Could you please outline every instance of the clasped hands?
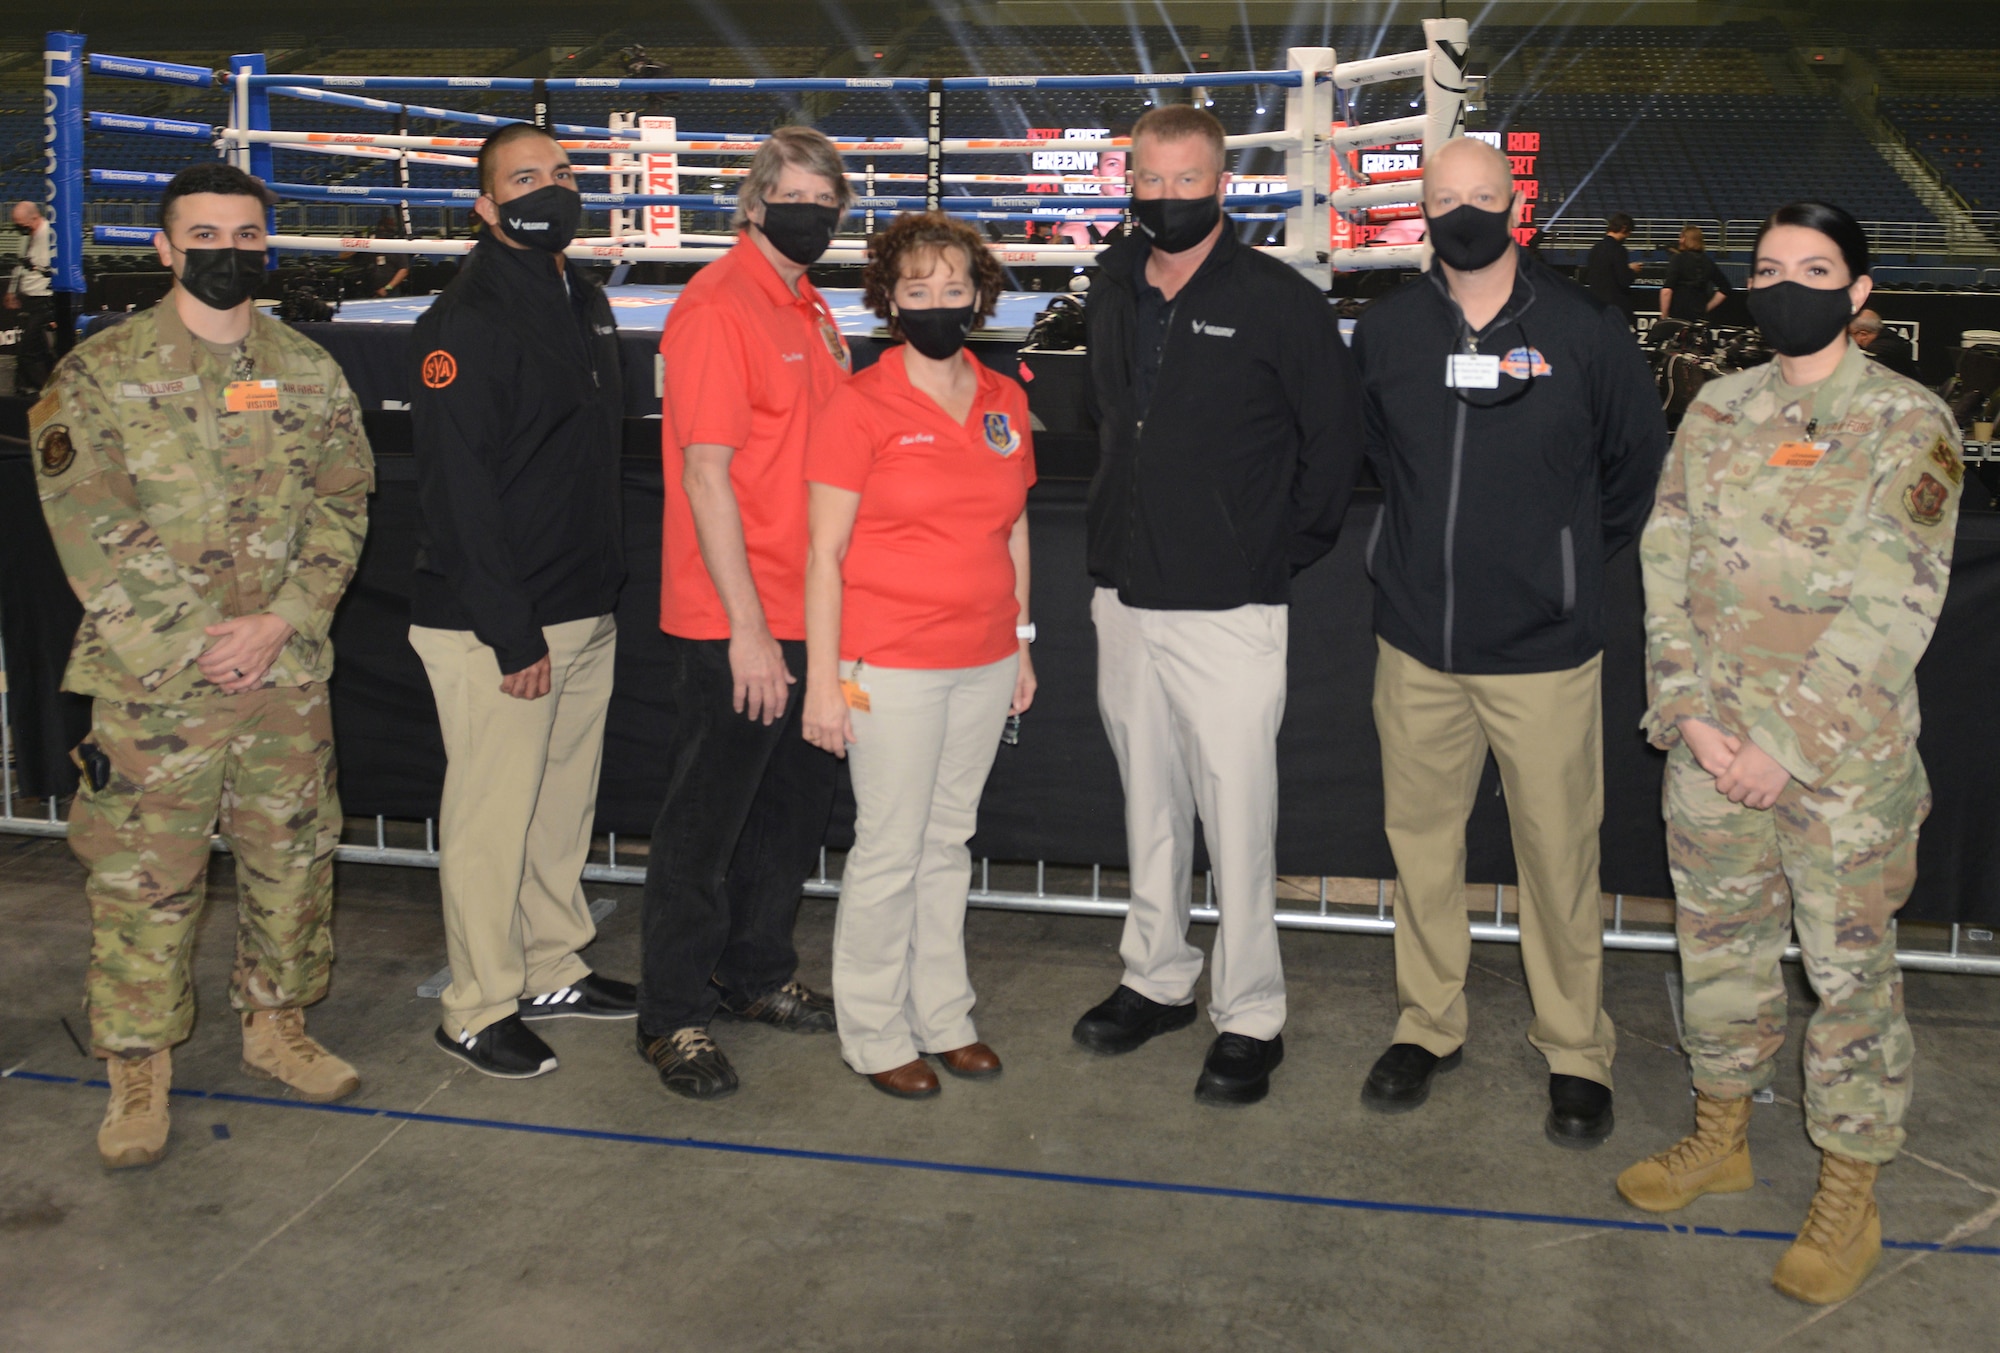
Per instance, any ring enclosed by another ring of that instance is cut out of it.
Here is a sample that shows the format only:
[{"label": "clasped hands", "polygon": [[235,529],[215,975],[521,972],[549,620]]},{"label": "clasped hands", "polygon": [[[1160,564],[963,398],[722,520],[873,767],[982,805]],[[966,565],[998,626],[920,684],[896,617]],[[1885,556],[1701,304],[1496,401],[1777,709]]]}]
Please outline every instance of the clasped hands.
[{"label": "clasped hands", "polygon": [[1752,809],[1769,810],[1793,777],[1784,767],[1754,742],[1731,735],[1703,720],[1683,717],[1676,724],[1695,761],[1715,779],[1715,789],[1731,801]]},{"label": "clasped hands", "polygon": [[261,685],[269,669],[295,632],[289,622],[269,612],[225,620],[204,628],[212,640],[195,662],[204,677],[228,694],[243,694]]}]

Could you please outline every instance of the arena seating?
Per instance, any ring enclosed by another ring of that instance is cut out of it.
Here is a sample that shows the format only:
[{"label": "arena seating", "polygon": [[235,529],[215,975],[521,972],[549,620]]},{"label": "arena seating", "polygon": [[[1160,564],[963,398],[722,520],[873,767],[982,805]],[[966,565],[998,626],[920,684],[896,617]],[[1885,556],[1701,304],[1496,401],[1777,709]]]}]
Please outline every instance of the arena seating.
[{"label": "arena seating", "polygon": [[[1990,91],[1987,95],[1884,96],[1878,108],[1901,132],[1912,149],[1920,155],[1974,208],[2000,211],[2000,106]],[[2000,88],[2000,74],[1995,74],[1995,88]]]}]

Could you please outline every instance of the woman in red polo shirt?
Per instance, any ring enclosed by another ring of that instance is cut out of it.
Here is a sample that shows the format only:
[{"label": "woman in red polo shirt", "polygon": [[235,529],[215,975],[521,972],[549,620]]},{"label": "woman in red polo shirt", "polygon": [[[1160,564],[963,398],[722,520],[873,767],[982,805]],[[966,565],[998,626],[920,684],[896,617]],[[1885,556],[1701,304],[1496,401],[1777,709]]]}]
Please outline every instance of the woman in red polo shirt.
[{"label": "woman in red polo shirt", "polygon": [[844,1060],[887,1093],[908,1099],[935,1095],[940,1085],[922,1055],[933,1054],[954,1074],[978,1079],[1000,1074],[1000,1060],[976,1035],[962,935],[977,805],[1008,716],[1025,710],[1033,698],[1026,493],[1035,478],[1027,401],[1021,387],[964,352],[965,336],[993,313],[1001,285],[1000,268],[975,230],[940,213],[901,215],[871,241],[865,297],[901,342],[835,394],[814,423],[806,451],[810,542],[806,574],[807,671],[802,723],[805,739],[849,761],[857,806],[856,841],[846,860],[834,942],[833,995]]}]

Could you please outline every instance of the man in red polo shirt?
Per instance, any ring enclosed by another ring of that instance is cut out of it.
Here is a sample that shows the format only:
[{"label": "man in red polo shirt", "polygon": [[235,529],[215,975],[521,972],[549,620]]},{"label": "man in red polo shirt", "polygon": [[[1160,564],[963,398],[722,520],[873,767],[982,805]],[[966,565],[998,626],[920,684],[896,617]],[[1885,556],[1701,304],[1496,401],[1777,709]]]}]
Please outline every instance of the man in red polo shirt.
[{"label": "man in red polo shirt", "polygon": [[674,306],[663,334],[665,519],[661,625],[670,643],[672,732],[666,799],[654,828],[643,905],[638,1043],[668,1089],[697,1100],[721,1097],[737,1088],[737,1074],[707,1030],[718,1011],[801,1033],[833,1030],[832,1002],[796,981],[792,932],[803,883],[816,865],[836,786],[837,760],[800,737],[793,687],[805,669],[803,597],[808,525],[804,455],[810,420],[851,372],[848,352],[827,305],[804,275],[828,245],[851,195],[833,143],[807,127],[782,127],[761,146],[738,194],[736,247],[696,276]]}]

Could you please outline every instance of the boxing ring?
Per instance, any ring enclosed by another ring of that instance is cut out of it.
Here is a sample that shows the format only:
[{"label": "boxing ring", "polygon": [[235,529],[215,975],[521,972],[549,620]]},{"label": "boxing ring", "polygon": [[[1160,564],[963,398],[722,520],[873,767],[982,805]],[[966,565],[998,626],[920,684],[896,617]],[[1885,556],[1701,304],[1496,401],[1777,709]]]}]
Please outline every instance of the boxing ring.
[{"label": "boxing ring", "polygon": [[[1332,48],[1293,47],[1283,70],[1121,75],[834,78],[551,78],[271,74],[261,53],[237,56],[226,71],[84,51],[80,34],[50,34],[51,180],[80,207],[84,185],[140,192],[164,188],[171,175],[85,166],[83,131],[207,142],[289,202],[327,202],[405,210],[414,205],[470,207],[478,188],[409,186],[412,165],[473,173],[477,147],[492,128],[530,120],[559,138],[579,172],[606,189],[583,192],[587,212],[608,214],[605,233],[578,239],[567,254],[582,261],[701,263],[721,256],[734,234],[684,230],[682,216],[733,210],[733,193],[681,193],[681,178],[739,179],[762,136],[682,131],[674,118],[614,111],[602,126],[556,121],[549,110],[560,96],[659,95],[720,91],[786,94],[874,93],[895,95],[921,110],[925,136],[835,138],[858,194],[849,225],[866,233],[883,213],[937,209],[974,221],[1016,224],[1064,219],[1116,224],[1131,199],[1098,191],[1107,179],[1059,172],[1015,174],[953,172],[958,157],[1045,152],[1125,152],[1130,137],[950,137],[953,96],[1030,91],[1169,91],[1250,86],[1284,91],[1283,129],[1226,136],[1227,151],[1281,151],[1282,176],[1248,175],[1224,205],[1241,219],[1277,223],[1284,242],[1263,247],[1326,286],[1333,270],[1409,267],[1426,261],[1426,245],[1341,249],[1339,223],[1409,212],[1417,187],[1403,175],[1372,183],[1359,172],[1354,151],[1420,140],[1427,154],[1464,130],[1469,23],[1463,19],[1424,20],[1425,50],[1342,62]],[[86,109],[84,75],[225,91],[231,104],[228,125]],[[383,114],[405,129],[412,120],[460,124],[478,133],[452,136],[275,129],[270,115],[273,98]],[[278,234],[270,242],[279,252],[453,255],[468,251],[471,241]],[[1337,97],[1371,84],[1421,80],[1421,114],[1354,126],[1336,125]],[[301,156],[379,161],[394,167],[396,186],[298,183],[277,171]],[[376,95],[452,91],[527,95],[534,107],[523,119],[393,100]],[[1006,265],[1087,266],[1101,247],[1010,242],[994,250]],[[81,290],[82,211],[58,214],[57,273],[77,257],[76,290]],[[99,244],[150,244],[150,228],[99,225],[93,235]],[[860,263],[866,240],[837,235],[826,263]]]},{"label": "boxing ring", "polygon": [[[1283,129],[1226,136],[1230,153],[1281,152],[1282,176],[1246,176],[1224,200],[1233,215],[1276,225],[1283,239],[1259,246],[1325,287],[1334,271],[1419,266],[1428,262],[1428,244],[1351,248],[1357,225],[1412,215],[1420,187],[1411,173],[1362,176],[1358,151],[1419,141],[1427,155],[1466,129],[1468,25],[1464,19],[1424,20],[1425,49],[1346,62],[1328,47],[1291,48],[1285,70],[1168,74],[770,79],[419,77],[267,73],[262,55],[235,56],[223,71],[83,51],[81,34],[50,34],[47,70],[50,195],[57,227],[55,286],[81,294],[85,184],[128,192],[163,189],[170,175],[89,167],[84,160],[84,130],[208,143],[291,202],[356,204],[405,212],[412,206],[469,207],[478,187],[413,187],[412,166],[473,174],[479,141],[496,126],[528,120],[549,130],[570,152],[578,172],[605,189],[582,194],[595,233],[565,251],[583,263],[704,262],[722,256],[734,236],[690,230],[688,219],[734,209],[732,193],[682,193],[682,179],[739,179],[762,136],[681,131],[675,119],[638,112],[614,112],[600,125],[556,121],[551,101],[566,95],[650,95],[720,90],[792,93],[892,93],[921,110],[925,136],[836,138],[858,196],[847,225],[866,232],[894,211],[936,209],[977,222],[1044,222],[1052,204],[1108,224],[1124,217],[1128,196],[991,191],[1105,182],[1061,173],[962,173],[963,158],[1044,151],[1125,152],[1130,137],[993,138],[951,136],[953,96],[1027,89],[1157,91],[1253,85],[1284,91]],[[999,864],[982,858],[970,902],[979,907],[1118,917],[1128,904],[1107,887],[1106,865],[1074,863]],[[224,125],[87,109],[85,75],[226,91],[230,115]],[[1394,930],[1386,880],[1375,880],[1373,905],[1330,896],[1327,876],[1318,877],[1318,898],[1281,898],[1277,922],[1285,928],[1380,935]],[[437,867],[435,820],[376,815],[373,839],[343,843],[338,857],[349,862]],[[469,251],[470,240],[274,233],[272,249],[289,254],[368,253],[445,257]],[[55,795],[28,804],[16,779],[12,721],[0,707],[0,735],[8,738],[0,794],[0,830],[53,837],[65,833]],[[394,117],[398,130],[380,133],[275,129],[271,122],[273,98]],[[1420,80],[1421,113],[1349,127],[1337,121],[1342,97],[1371,84]],[[396,184],[332,185],[292,181],[278,171],[305,156],[376,162],[392,167]],[[1961,950],[1961,937],[1986,934],[1952,922],[1946,949],[1909,949],[1899,955],[1906,968],[2000,975],[2000,958]],[[527,96],[531,116],[513,118],[379,97],[457,91]],[[1005,242],[993,250],[1004,265],[1084,267],[1101,246]],[[1604,931],[1607,948],[1668,952],[1676,947],[1671,929],[1628,926],[1621,896]],[[608,833],[584,872],[594,882],[640,884],[645,873]],[[1519,943],[1498,884],[1492,917],[1472,924],[1473,939]],[[150,245],[154,230],[104,224],[92,228],[98,244]],[[836,237],[826,263],[862,263],[866,240],[854,232]],[[476,135],[412,135],[410,121],[459,124]],[[824,856],[807,895],[837,896]],[[1194,920],[1216,921],[1212,894],[1193,909]],[[1344,543],[1357,550],[1360,537],[1351,523]]]}]

